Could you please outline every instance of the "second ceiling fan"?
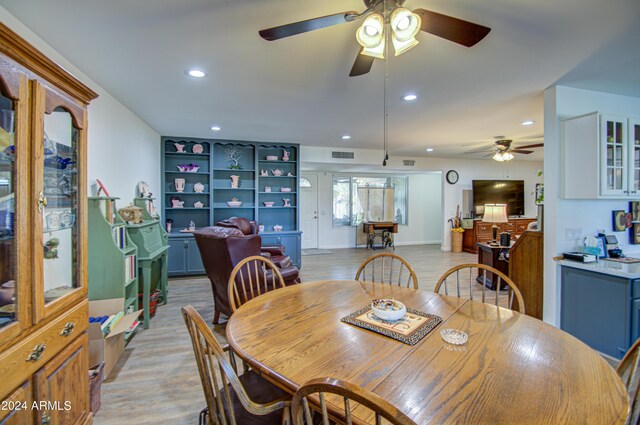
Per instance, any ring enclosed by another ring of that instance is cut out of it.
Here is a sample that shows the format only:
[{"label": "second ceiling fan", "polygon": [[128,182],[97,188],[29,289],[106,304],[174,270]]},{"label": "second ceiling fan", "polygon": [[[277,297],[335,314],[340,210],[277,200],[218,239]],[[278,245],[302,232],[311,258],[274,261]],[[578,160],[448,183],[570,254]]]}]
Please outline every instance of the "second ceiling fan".
[{"label": "second ceiling fan", "polygon": [[319,17],[265,29],[259,31],[260,36],[265,40],[272,41],[307,32],[331,26],[350,22],[365,17],[364,25],[358,30],[358,41],[362,46],[349,75],[353,77],[365,74],[369,72],[376,57],[383,58],[382,51],[387,38],[385,28],[390,28],[393,43],[398,55],[416,45],[415,34],[420,30],[467,47],[472,47],[484,38],[492,30],[487,27],[435,12],[419,8],[412,12],[402,7],[405,0],[388,1],[384,0],[363,0],[366,8],[363,12],[350,11]]}]

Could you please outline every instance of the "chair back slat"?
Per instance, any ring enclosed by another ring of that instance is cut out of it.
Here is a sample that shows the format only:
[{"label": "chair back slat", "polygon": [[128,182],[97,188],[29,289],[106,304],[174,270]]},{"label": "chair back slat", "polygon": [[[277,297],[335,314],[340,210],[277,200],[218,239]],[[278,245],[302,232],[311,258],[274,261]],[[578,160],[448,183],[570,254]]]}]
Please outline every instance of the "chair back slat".
[{"label": "chair back slat", "polygon": [[[379,253],[373,255],[364,261],[360,266],[355,276],[355,280],[360,280],[383,283],[400,286],[412,287],[418,290],[418,280],[415,272],[408,262],[401,257],[391,253]],[[402,273],[409,273],[405,284],[403,284]],[[379,278],[377,278],[378,272],[379,267]]]},{"label": "chair back slat", "polygon": [[[495,305],[500,306],[501,297],[505,297],[507,308],[513,309],[514,297],[518,303],[518,311],[523,314],[525,313],[525,307],[522,295],[514,282],[503,273],[496,269],[486,265],[474,263],[475,264],[464,264],[456,266],[450,269],[443,274],[438,281],[433,292],[439,293],[443,285],[445,295],[449,295],[447,279],[455,273],[457,290],[456,294],[458,298],[462,298],[460,279],[460,270],[469,269],[469,290],[467,295],[468,299],[473,300],[476,284],[477,281],[481,286],[483,303],[487,303],[487,291],[486,282],[488,282],[487,276],[490,272],[497,281],[495,293]],[[500,289],[503,284],[507,284],[507,290],[506,294],[501,294]],[[476,274],[473,270],[477,270]]]},{"label": "chair back slat", "polygon": [[626,421],[626,425],[636,425],[640,423],[640,369],[639,365],[640,361],[640,337],[634,343],[625,355],[618,366],[617,371],[627,391],[630,403],[629,414]]},{"label": "chair back slat", "polygon": [[277,266],[268,259],[261,256],[252,256],[244,259],[235,266],[231,273],[228,284],[228,295],[231,311],[234,312],[243,304],[256,297],[264,294],[272,290],[285,287],[284,280]]},{"label": "chair back slat", "polygon": [[331,413],[341,419],[339,422],[349,425],[353,424],[353,418],[351,402],[352,401],[373,412],[376,418],[376,424],[380,424],[382,417],[392,425],[418,425],[394,406],[382,398],[370,391],[347,382],[330,378],[315,378],[302,385],[295,394],[291,404],[293,425],[312,425],[310,410],[310,404],[318,402],[308,400],[310,395],[319,394],[319,405],[314,406],[322,415],[322,425],[329,425],[329,414],[325,399],[326,394],[331,394],[343,397],[343,406],[341,412],[339,404],[334,404]]}]

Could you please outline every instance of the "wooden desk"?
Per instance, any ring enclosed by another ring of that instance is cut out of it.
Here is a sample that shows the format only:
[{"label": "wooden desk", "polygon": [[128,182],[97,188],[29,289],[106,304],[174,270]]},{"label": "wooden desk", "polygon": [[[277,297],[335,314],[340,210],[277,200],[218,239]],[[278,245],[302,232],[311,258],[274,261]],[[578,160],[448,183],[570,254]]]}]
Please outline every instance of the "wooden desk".
[{"label": "wooden desk", "polygon": [[[363,233],[367,234],[367,249],[371,248],[375,251],[376,248],[381,248],[392,247],[395,251],[394,239],[393,234],[398,233],[398,223],[392,222],[362,222],[362,229]],[[375,245],[375,238],[379,238],[381,242],[379,246]]]},{"label": "wooden desk", "polygon": [[[233,314],[227,325],[227,338],[234,351],[264,376],[291,393],[308,380],[318,377],[334,377],[365,387],[386,399],[419,424],[562,424],[573,423],[604,424],[623,424],[629,407],[624,386],[613,369],[593,350],[575,338],[539,320],[491,305],[423,291],[380,284],[351,281],[321,281],[300,284],[273,291],[249,301]],[[341,322],[341,318],[370,303],[372,298],[394,297],[410,307],[443,317],[443,322],[413,347],[375,333]],[[469,342],[461,347],[445,344],[439,333],[442,328],[457,328],[469,333]],[[373,420],[363,411],[355,412],[365,423]],[[332,410],[341,412],[337,401]]]},{"label": "wooden desk", "polygon": [[[507,276],[509,276],[509,261],[502,256],[509,252],[510,247],[497,245],[498,246],[493,246],[486,243],[477,243],[478,251],[478,263],[490,266],[505,274]],[[495,290],[497,285],[498,278],[499,277],[488,271],[486,273],[486,282],[484,282],[487,288]],[[484,270],[479,270],[478,276],[476,279],[478,283],[483,284],[483,274]],[[506,288],[506,283],[501,283],[501,290]]]}]

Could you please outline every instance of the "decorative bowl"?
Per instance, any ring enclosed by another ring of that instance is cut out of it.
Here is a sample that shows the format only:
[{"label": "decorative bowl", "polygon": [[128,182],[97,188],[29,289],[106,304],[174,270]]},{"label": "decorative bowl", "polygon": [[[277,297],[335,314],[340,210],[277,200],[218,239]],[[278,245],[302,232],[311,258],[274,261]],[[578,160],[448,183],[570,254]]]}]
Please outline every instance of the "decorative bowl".
[{"label": "decorative bowl", "polygon": [[204,153],[203,152],[203,146],[200,144],[194,144],[192,147],[192,152],[198,154]]},{"label": "decorative bowl", "polygon": [[455,345],[461,345],[465,344],[468,340],[468,336],[466,333],[456,329],[441,329],[441,338],[448,343]]},{"label": "decorative bowl", "polygon": [[290,192],[293,190],[289,187],[281,187],[280,190],[282,192]]},{"label": "decorative bowl", "polygon": [[278,156],[274,155],[267,155],[265,159],[268,161],[276,161],[278,160]]},{"label": "decorative bowl", "polygon": [[395,321],[400,319],[404,317],[406,313],[406,306],[399,301],[392,299],[378,299],[372,301],[371,306],[372,311],[374,315],[380,319],[390,321]]},{"label": "decorative bowl", "polygon": [[273,207],[273,206],[275,202],[273,201],[264,201],[263,204],[267,207]]},{"label": "decorative bowl", "polygon": [[273,228],[273,230],[277,232],[281,231],[283,227],[280,225],[274,225]]},{"label": "decorative bowl", "polygon": [[230,207],[239,207],[244,203],[241,201],[227,201],[227,205]]}]

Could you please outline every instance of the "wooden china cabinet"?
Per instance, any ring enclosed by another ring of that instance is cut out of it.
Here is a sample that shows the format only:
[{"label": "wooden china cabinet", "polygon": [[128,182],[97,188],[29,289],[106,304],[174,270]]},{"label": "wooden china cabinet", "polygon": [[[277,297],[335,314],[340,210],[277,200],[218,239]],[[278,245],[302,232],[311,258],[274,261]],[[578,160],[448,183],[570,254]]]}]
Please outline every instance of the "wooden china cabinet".
[{"label": "wooden china cabinet", "polygon": [[5,26],[0,24],[0,404],[0,424],[86,424],[92,421],[89,405],[88,370],[87,234],[86,197],[87,105],[97,95]]}]

